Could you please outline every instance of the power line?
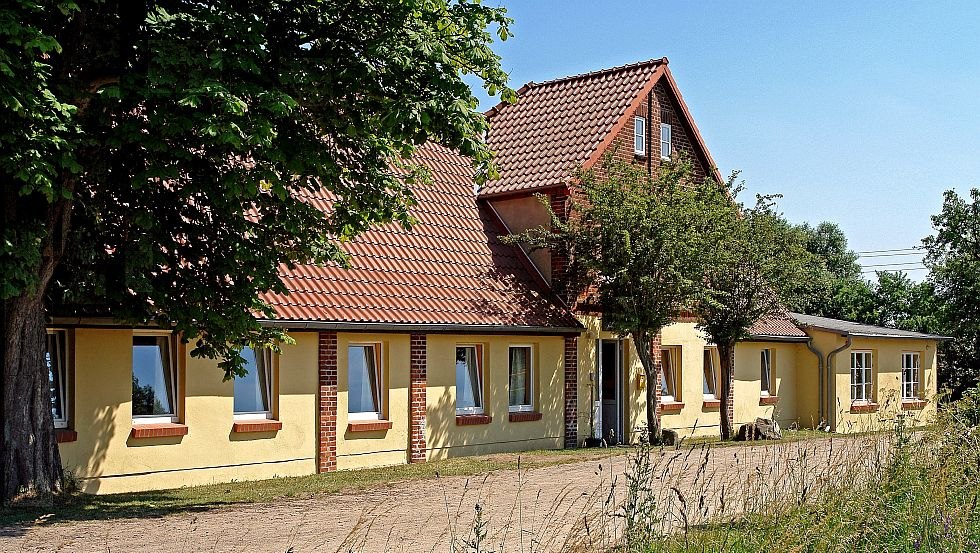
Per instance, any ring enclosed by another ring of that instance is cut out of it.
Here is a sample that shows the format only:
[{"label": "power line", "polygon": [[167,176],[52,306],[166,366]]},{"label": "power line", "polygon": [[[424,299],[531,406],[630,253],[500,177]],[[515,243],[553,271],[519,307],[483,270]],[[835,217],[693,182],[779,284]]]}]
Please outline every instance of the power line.
[{"label": "power line", "polygon": [[866,258],[889,257],[916,256],[922,256],[926,254],[923,252],[909,252],[907,253],[890,253],[870,254],[858,255],[859,258]]},{"label": "power line", "polygon": [[928,270],[928,267],[916,267],[912,268],[887,269],[871,270],[865,270],[860,273],[864,274],[868,274],[882,272],[907,272],[924,270]]},{"label": "power line", "polygon": [[873,267],[898,267],[904,265],[916,265],[920,267],[925,268],[921,261],[908,261],[904,263],[879,263],[875,265],[862,265],[861,267],[867,269]]},{"label": "power line", "polygon": [[925,248],[921,246],[915,246],[917,247],[906,248],[892,249],[876,250],[860,251],[854,252],[859,255],[866,254],[886,253],[897,252],[913,251],[924,250]]}]

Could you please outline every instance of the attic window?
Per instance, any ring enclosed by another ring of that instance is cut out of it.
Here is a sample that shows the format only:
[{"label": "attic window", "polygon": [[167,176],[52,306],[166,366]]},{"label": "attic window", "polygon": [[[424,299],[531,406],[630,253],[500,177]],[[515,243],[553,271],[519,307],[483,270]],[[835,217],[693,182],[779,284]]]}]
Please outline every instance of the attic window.
[{"label": "attic window", "polygon": [[671,158],[671,125],[666,123],[661,123],[660,128],[660,140],[661,158],[667,160]]},{"label": "attic window", "polygon": [[645,118],[641,117],[634,117],[634,154],[638,156],[643,156],[646,154],[645,138],[646,133],[645,130]]}]

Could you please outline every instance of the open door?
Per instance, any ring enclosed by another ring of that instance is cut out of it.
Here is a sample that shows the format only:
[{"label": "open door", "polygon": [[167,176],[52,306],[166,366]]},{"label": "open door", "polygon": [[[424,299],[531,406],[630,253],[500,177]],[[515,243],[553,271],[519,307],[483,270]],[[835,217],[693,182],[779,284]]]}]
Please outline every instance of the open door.
[{"label": "open door", "polygon": [[624,411],[623,400],[624,396],[623,389],[623,340],[599,340],[598,349],[598,366],[599,412],[596,428],[597,437],[605,438],[611,443],[622,443],[624,434],[623,429],[623,417]]}]

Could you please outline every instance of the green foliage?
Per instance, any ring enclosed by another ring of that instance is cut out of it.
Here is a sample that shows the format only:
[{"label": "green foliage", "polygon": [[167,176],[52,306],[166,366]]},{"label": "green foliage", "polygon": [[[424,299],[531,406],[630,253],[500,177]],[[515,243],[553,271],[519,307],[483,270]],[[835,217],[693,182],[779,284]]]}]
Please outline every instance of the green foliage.
[{"label": "green foliage", "polygon": [[[736,341],[747,337],[748,329],[757,321],[773,315],[781,314],[786,303],[794,299],[806,289],[815,260],[805,247],[805,235],[799,228],[792,225],[776,210],[772,197],[759,196],[754,207],[732,204],[720,215],[714,255],[705,267],[704,278],[707,293],[700,297],[696,310],[701,319],[699,326],[719,345],[733,345]],[[734,185],[735,174],[726,185],[735,199],[742,187]]]},{"label": "green foliage", "polygon": [[938,311],[943,323],[943,330],[955,339],[944,346],[940,377],[957,395],[976,384],[980,378],[980,190],[972,189],[968,198],[961,197],[954,191],[946,191],[941,212],[931,218],[935,233],[922,241],[928,251],[924,262],[930,271],[929,281],[935,288]]},{"label": "green foliage", "polygon": [[[286,335],[256,321],[273,315],[261,294],[286,292],[278,271],[302,263],[346,263],[341,245],[372,225],[390,221],[410,226],[411,185],[428,177],[410,158],[418,145],[432,139],[472,157],[478,179],[494,175],[491,153],[480,138],[487,127],[464,76],[475,75],[490,93],[514,99],[491,43],[510,34],[505,10],[465,0],[293,2],[215,0],[208,2],[46,2],[21,0],[0,8],[1,179],[5,207],[0,290],[6,298],[46,287],[51,305],[111,312],[114,317],[135,323],[153,321],[197,338],[194,355],[223,358],[227,375],[241,369],[240,345],[274,344]],[[64,259],[50,245],[66,220],[57,218],[56,204],[73,211]],[[45,261],[59,267],[49,288],[40,276]],[[321,197],[334,199],[331,210],[323,212]]]}]

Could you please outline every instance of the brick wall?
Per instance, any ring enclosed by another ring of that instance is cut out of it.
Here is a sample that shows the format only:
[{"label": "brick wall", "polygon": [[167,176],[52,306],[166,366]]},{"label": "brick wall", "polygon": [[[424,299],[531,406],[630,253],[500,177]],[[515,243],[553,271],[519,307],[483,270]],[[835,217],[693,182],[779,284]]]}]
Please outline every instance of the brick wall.
[{"label": "brick wall", "polygon": [[577,432],[578,414],[577,401],[578,385],[577,387],[578,364],[577,337],[564,337],[564,427],[565,431],[564,448],[573,448],[578,446]]},{"label": "brick wall", "polygon": [[318,472],[331,472],[336,470],[337,466],[337,355],[337,333],[333,331],[321,331],[319,335],[318,360],[319,388],[318,394],[319,406]]},{"label": "brick wall", "polygon": [[660,385],[660,379],[662,375],[663,368],[662,361],[662,335],[658,333],[651,342],[651,354],[657,375],[657,379],[654,383],[647,382],[648,386],[654,386],[656,402],[656,414],[659,422],[662,413],[661,397],[662,391]]},{"label": "brick wall", "polygon": [[427,411],[427,399],[426,395],[427,377],[427,336],[423,334],[410,334],[410,432],[409,461],[413,463],[426,461],[426,449],[425,430]]}]

